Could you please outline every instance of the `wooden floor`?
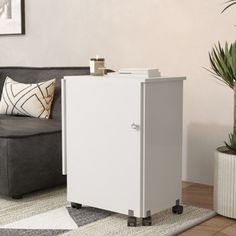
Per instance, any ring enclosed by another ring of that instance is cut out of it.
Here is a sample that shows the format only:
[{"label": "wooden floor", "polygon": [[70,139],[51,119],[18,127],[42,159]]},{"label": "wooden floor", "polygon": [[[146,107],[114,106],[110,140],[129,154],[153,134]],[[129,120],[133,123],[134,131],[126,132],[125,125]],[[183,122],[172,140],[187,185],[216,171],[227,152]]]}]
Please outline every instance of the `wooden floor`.
[{"label": "wooden floor", "polygon": [[[236,220],[231,219],[224,217],[218,215],[218,216],[215,217],[207,221],[188,230],[181,234],[178,235],[180,236],[206,236],[210,235],[219,236],[236,236]],[[213,207],[213,187],[209,186],[191,183],[187,182],[183,182],[183,203],[206,208],[212,209]]]}]

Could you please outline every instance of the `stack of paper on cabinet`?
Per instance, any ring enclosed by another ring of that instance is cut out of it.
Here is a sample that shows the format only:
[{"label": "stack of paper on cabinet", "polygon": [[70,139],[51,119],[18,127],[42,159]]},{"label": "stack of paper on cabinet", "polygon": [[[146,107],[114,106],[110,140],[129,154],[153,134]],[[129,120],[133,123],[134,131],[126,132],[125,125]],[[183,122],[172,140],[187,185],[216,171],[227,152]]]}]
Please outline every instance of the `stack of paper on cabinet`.
[{"label": "stack of paper on cabinet", "polygon": [[142,77],[149,78],[160,77],[161,75],[160,71],[158,69],[150,68],[127,68],[125,69],[121,69],[116,72],[108,73],[108,76],[111,78],[144,78]]}]

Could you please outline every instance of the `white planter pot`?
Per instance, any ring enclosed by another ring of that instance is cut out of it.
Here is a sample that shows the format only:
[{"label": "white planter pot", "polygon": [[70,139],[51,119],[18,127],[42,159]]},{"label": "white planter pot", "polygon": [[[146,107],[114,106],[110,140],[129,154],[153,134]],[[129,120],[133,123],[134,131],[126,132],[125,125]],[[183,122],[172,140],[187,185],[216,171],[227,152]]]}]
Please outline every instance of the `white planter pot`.
[{"label": "white planter pot", "polygon": [[232,154],[223,153],[219,151],[225,149],[225,147],[221,147],[217,149],[215,156],[215,166],[214,171],[215,169],[214,178],[214,210],[219,214],[228,217],[232,218],[236,218],[236,155]]}]

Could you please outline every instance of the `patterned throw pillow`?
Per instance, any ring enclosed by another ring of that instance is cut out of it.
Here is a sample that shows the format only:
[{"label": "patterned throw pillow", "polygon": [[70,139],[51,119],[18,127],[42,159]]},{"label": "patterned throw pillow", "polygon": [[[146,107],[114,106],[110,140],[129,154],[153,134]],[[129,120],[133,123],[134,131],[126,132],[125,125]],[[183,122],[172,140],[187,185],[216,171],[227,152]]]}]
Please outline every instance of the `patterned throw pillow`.
[{"label": "patterned throw pillow", "polygon": [[48,81],[32,84],[26,84],[17,82],[8,77],[7,77],[4,84],[0,104],[0,114],[13,115],[21,115],[42,118],[48,119],[50,115],[51,105],[53,100],[56,78]]}]

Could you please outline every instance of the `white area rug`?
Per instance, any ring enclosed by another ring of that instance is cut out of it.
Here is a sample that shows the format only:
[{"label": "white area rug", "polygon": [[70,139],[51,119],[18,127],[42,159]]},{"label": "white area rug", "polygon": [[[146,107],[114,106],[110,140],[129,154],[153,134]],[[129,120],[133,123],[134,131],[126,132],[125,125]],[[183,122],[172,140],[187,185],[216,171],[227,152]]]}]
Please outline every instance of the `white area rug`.
[{"label": "white area rug", "polygon": [[0,197],[0,235],[8,236],[53,236],[57,235],[72,236],[76,235],[81,236],[129,236],[134,235],[147,236],[159,236],[175,235],[216,215],[214,211],[206,209],[190,206],[184,206],[184,213],[181,215],[173,215],[170,208],[157,214],[152,217],[153,221],[153,225],[148,227],[141,226],[133,227],[127,227],[127,216],[113,213],[89,207],[84,207],[78,210],[70,208],[66,200],[66,192],[64,188],[54,189],[55,190],[41,192],[30,195],[20,200],[13,200]]}]

